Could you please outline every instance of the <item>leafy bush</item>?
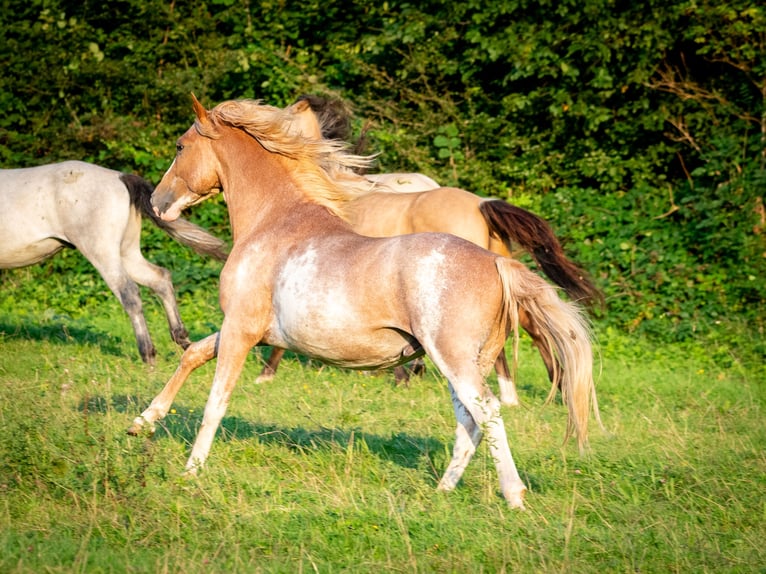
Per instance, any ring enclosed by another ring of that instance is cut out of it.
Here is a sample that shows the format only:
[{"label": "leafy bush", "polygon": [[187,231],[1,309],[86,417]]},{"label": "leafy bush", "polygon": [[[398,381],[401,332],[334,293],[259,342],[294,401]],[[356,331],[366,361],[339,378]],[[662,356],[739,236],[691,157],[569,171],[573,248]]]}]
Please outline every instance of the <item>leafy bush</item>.
[{"label": "leafy bush", "polygon": [[[693,337],[735,313],[762,334],[766,240],[763,192],[766,156],[766,56],[762,36],[766,18],[765,8],[747,0],[725,3],[653,0],[633,5],[604,0],[529,3],[518,0],[491,3],[429,1],[281,2],[239,3],[228,0],[212,0],[194,5],[131,0],[102,4],[33,0],[1,11],[0,55],[6,72],[0,79],[0,162],[7,167],[75,158],[141,174],[157,182],[172,158],[174,140],[191,124],[190,91],[210,106],[227,98],[254,97],[282,106],[302,93],[321,92],[345,98],[354,109],[357,134],[367,126],[368,152],[379,152],[382,171],[422,171],[447,184],[520,203],[551,219],[575,258],[587,266],[606,291],[610,303],[604,321],[670,339]],[[212,209],[199,216],[219,232],[228,228],[224,209]]]}]

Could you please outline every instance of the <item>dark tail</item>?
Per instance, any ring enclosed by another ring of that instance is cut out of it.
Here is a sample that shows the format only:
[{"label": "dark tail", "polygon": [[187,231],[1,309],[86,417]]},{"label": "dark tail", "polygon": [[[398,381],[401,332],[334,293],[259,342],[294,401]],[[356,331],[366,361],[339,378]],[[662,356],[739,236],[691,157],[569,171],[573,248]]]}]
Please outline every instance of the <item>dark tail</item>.
[{"label": "dark tail", "polygon": [[150,200],[154,187],[150,182],[136,175],[130,174],[123,174],[119,177],[129,191],[131,204],[137,208],[142,215],[151,221],[175,240],[191,248],[200,255],[213,257],[220,260],[226,260],[228,255],[225,242],[209,233],[202,228],[182,218],[170,222],[162,220],[155,214]]},{"label": "dark tail", "polygon": [[510,241],[514,241],[530,254],[548,278],[564,290],[572,300],[591,306],[602,306],[604,301],[603,293],[592,283],[586,272],[567,258],[556,236],[548,223],[540,217],[528,211],[501,200],[487,200],[479,203],[479,210],[485,219],[491,233],[503,241],[511,251]]}]

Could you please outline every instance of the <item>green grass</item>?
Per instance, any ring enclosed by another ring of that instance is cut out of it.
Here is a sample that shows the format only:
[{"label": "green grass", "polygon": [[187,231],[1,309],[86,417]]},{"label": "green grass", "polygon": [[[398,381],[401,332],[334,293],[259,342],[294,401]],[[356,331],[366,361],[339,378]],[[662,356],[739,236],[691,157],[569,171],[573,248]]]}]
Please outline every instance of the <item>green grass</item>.
[{"label": "green grass", "polygon": [[[593,426],[590,456],[580,457],[574,444],[562,445],[567,415],[560,404],[543,406],[547,390],[542,363],[523,339],[519,381],[523,407],[503,411],[516,464],[529,488],[526,512],[509,510],[498,492],[496,472],[486,448],[480,448],[455,493],[440,493],[434,488],[451,455],[454,420],[445,381],[432,369],[408,388],[394,388],[390,374],[364,375],[287,358],[273,383],[254,385],[259,368],[256,352],[246,366],[203,473],[195,481],[180,478],[202,413],[215,366],[207,365],[194,374],[153,438],[127,436],[124,430],[166,382],[181,354],[172,344],[159,306],[146,296],[147,314],[159,353],[155,370],[140,363],[128,321],[115,299],[94,280],[94,293],[69,309],[59,302],[70,285],[50,284],[33,288],[24,272],[3,275],[0,290],[0,572],[471,572],[766,572],[766,441],[763,368],[741,362],[724,340],[700,349],[691,346],[654,349],[649,343],[614,333],[602,333],[598,388],[602,414],[611,436]],[[182,313],[195,339],[207,334],[220,320],[213,294],[203,300],[183,299]]]}]

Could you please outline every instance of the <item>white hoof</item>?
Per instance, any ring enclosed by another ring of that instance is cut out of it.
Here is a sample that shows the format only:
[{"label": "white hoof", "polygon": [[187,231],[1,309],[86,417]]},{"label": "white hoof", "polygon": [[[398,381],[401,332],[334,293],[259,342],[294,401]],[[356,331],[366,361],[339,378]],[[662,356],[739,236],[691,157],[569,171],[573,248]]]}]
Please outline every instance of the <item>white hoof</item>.
[{"label": "white hoof", "polygon": [[511,407],[515,407],[520,405],[520,402],[517,397],[510,398],[510,399],[501,397],[501,404]]},{"label": "white hoof", "polygon": [[147,434],[151,435],[154,434],[156,429],[154,423],[148,421],[142,416],[138,416],[140,417],[135,418],[131,427],[127,430],[127,434],[131,435],[136,436],[143,434]]},{"label": "white hoof", "polygon": [[509,507],[514,509],[525,510],[524,500],[524,496],[526,492],[526,487],[524,487],[519,490],[512,492],[505,493],[505,497],[508,503]]}]

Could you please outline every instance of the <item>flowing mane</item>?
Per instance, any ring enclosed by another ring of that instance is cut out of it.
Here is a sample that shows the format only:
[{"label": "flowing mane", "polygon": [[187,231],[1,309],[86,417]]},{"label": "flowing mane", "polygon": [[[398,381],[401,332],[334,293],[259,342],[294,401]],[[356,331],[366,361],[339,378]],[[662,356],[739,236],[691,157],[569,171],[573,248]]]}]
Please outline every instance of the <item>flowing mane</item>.
[{"label": "flowing mane", "polygon": [[[291,129],[293,118],[289,110],[263,104],[259,100],[242,99],[225,101],[207,112],[213,125],[224,125],[240,129],[255,139],[268,151],[276,154],[290,164],[289,171],[294,174],[294,181],[307,198],[326,207],[335,214],[345,219],[343,212],[344,204],[370,191],[374,184],[354,174],[354,170],[368,168],[374,161],[374,156],[362,156],[349,153],[347,143],[336,140],[319,140],[304,137],[299,130]],[[214,139],[218,137],[215,131],[197,121],[194,126],[200,135]]]}]

